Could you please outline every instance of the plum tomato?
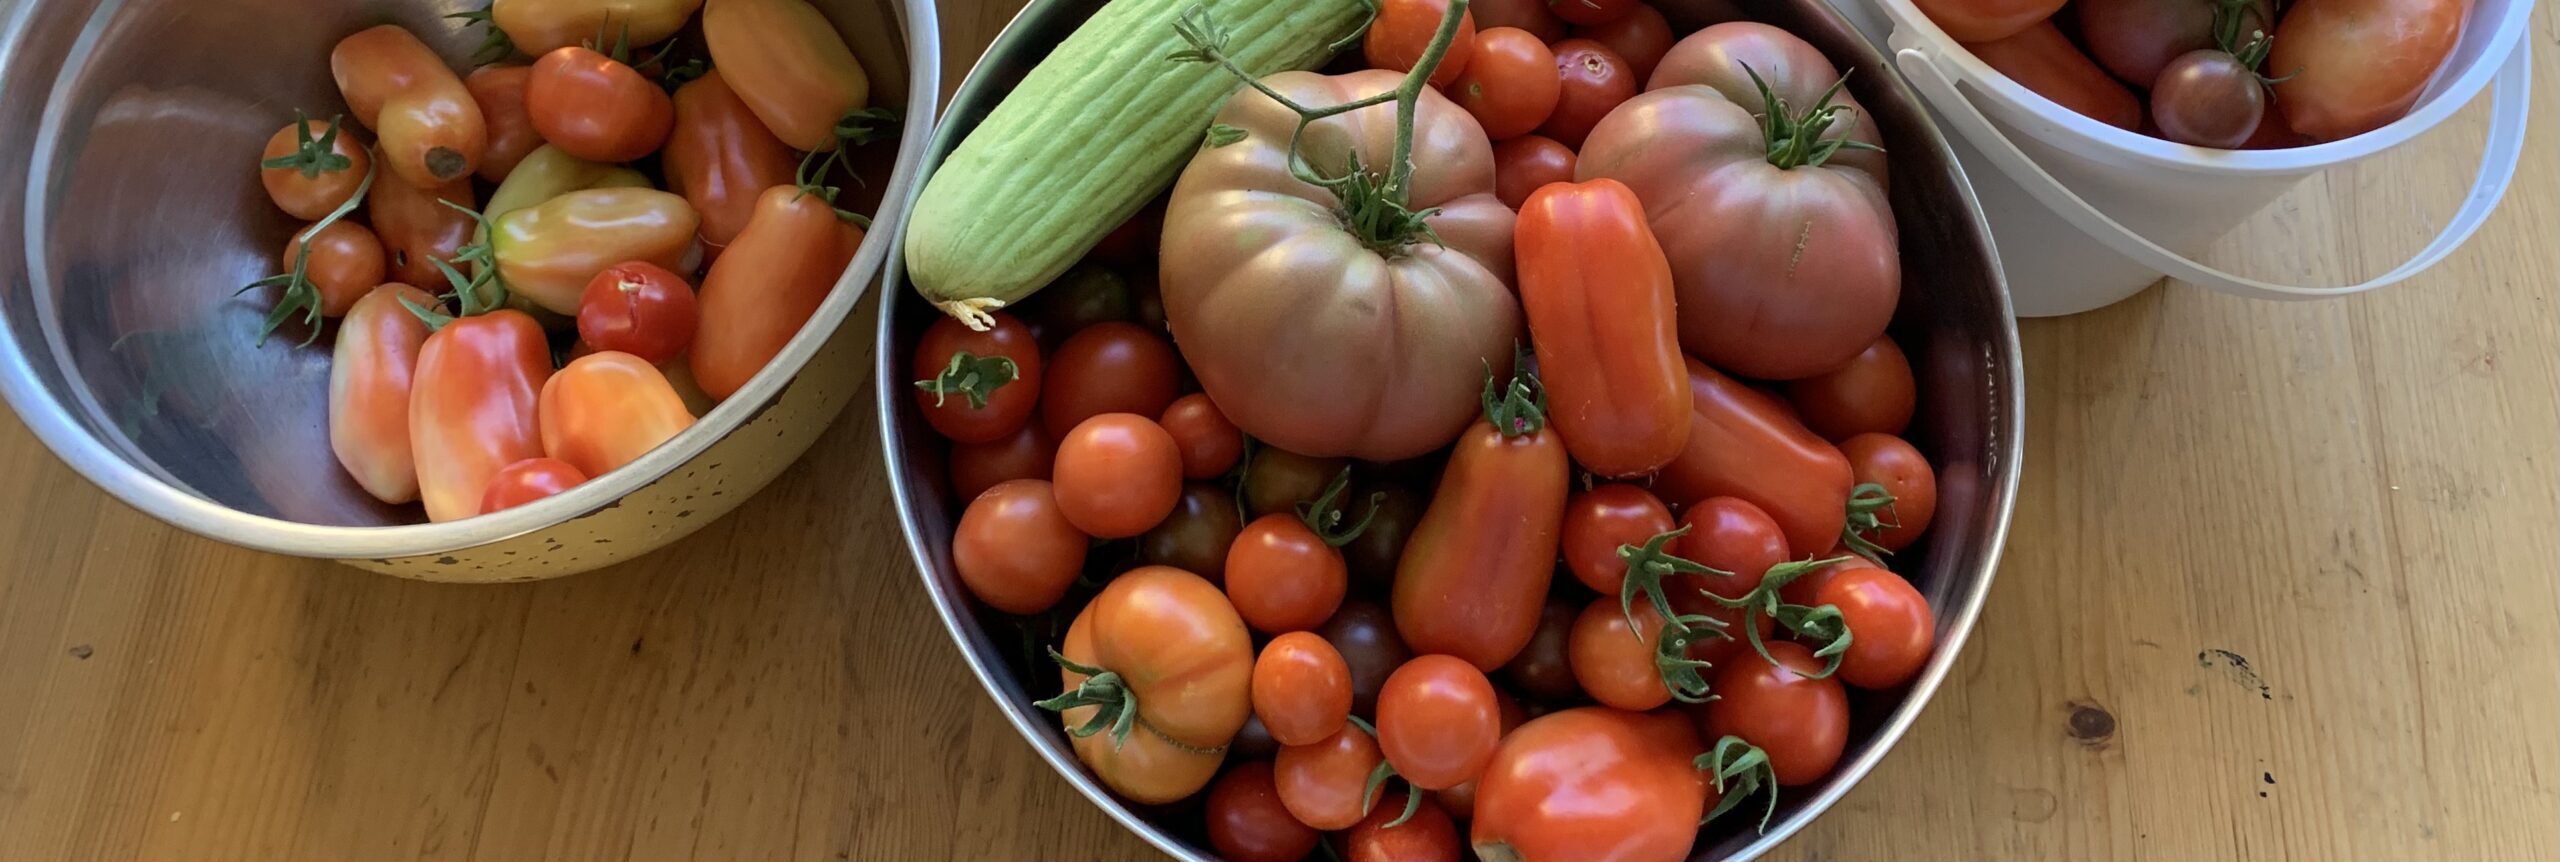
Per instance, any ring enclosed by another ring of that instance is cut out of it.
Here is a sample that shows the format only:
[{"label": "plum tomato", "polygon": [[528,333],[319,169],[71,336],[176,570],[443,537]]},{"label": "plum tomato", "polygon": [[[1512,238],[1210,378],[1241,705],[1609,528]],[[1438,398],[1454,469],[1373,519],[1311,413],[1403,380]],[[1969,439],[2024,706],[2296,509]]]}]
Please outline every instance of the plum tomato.
[{"label": "plum tomato", "polygon": [[1402,818],[1408,804],[1408,790],[1383,793],[1368,815],[1350,829],[1345,837],[1345,862],[1459,862],[1464,857],[1455,822],[1441,807],[1429,804],[1418,805],[1411,818]]},{"label": "plum tomato", "polygon": [[1848,703],[1841,681],[1835,677],[1814,678],[1827,663],[1808,648],[1786,640],[1765,644],[1776,663],[1745,649],[1717,672],[1711,686],[1717,698],[1695,712],[1701,736],[1712,740],[1734,735],[1765,750],[1778,784],[1797,787],[1819,780],[1833,768],[1844,749],[1849,725]]},{"label": "plum tomato", "polygon": [[1274,767],[1269,761],[1255,760],[1232,767],[1211,786],[1204,803],[1209,841],[1222,857],[1237,862],[1298,862],[1314,851],[1321,834],[1300,822],[1281,803],[1274,778]]},{"label": "plum tomato", "polygon": [[1043,363],[1030,329],[1019,320],[1002,312],[993,312],[989,329],[979,332],[953,318],[936,319],[919,340],[911,370],[919,406],[929,424],[941,435],[960,443],[987,443],[1008,437],[1029,423],[1042,390]]},{"label": "plum tomato", "polygon": [[1563,523],[1561,545],[1566,566],[1579,581],[1605,597],[1619,596],[1627,573],[1627,561],[1619,556],[1620,546],[1644,546],[1655,537],[1673,530],[1675,524],[1667,507],[1649,491],[1630,483],[1606,483],[1575,495],[1568,502]]},{"label": "plum tomato", "polygon": [[1350,714],[1352,699],[1350,672],[1340,653],[1319,635],[1297,630],[1280,635],[1265,645],[1255,664],[1250,688],[1254,711],[1274,740],[1283,745],[1312,745],[1323,741],[1341,729]]},{"label": "plum tomato", "polygon": [[1516,210],[1539,188],[1551,183],[1573,182],[1577,159],[1572,149],[1548,137],[1532,134],[1512,138],[1496,144],[1494,150],[1496,169],[1496,195],[1507,205]]},{"label": "plum tomato", "polygon": [[567,462],[551,458],[534,458],[516,462],[500,469],[490,480],[481,500],[479,513],[484,515],[520,506],[564,492],[584,482],[588,477]]},{"label": "plum tomato", "polygon": [[[1552,48],[1560,78],[1560,96],[1554,109],[1537,132],[1578,150],[1594,126],[1619,105],[1636,96],[1641,84],[1626,60],[1604,44],[1587,39],[1573,38],[1556,43]],[[1578,3],[1586,0],[1561,0],[1561,4]]]},{"label": "plum tomato", "polygon": [[1223,583],[1226,557],[1241,528],[1235,497],[1217,484],[1187,483],[1172,513],[1139,538],[1138,555],[1142,562],[1187,570],[1214,583]]},{"label": "plum tomato", "polygon": [[1043,612],[1061,600],[1082,570],[1089,540],[1063,514],[1050,483],[1032,478],[1001,483],[975,498],[964,511],[952,540],[952,561],[961,581],[980,601],[1004,613],[1027,615]]},{"label": "plum tomato", "polygon": [[665,90],[625,62],[584,46],[563,47],[543,55],[534,65],[526,86],[525,108],[542,139],[576,157],[602,163],[630,162],[659,151],[673,130],[675,115],[673,100]]},{"label": "plum tomato", "polygon": [[1446,89],[1448,96],[1477,120],[1489,139],[1498,142],[1525,135],[1537,129],[1553,111],[1561,95],[1561,79],[1555,72],[1555,59],[1547,45],[1525,30],[1503,27],[1478,32],[1467,68]]},{"label": "plum tomato", "polygon": [[[1640,83],[1648,80],[1656,67],[1674,45],[1675,39],[1667,18],[1651,5],[1639,3],[1625,15],[1605,24],[1575,28],[1572,35],[1605,45],[1627,61],[1636,81]],[[1562,0],[1568,4],[1576,0]]]},{"label": "plum tomato", "polygon": [[1011,435],[993,442],[981,444],[955,444],[952,448],[948,467],[950,486],[955,498],[966,501],[1002,482],[1017,479],[1050,479],[1053,475],[1056,446],[1037,423],[1030,423]]},{"label": "plum tomato", "polygon": [[1088,535],[1108,539],[1136,537],[1163,521],[1175,509],[1182,492],[1180,457],[1172,437],[1147,417],[1122,413],[1107,413],[1082,422],[1060,442],[1053,474],[1059,506],[1069,522]]},{"label": "plum tomato", "polygon": [[1583,694],[1571,663],[1571,639],[1580,608],[1569,600],[1551,594],[1542,610],[1539,624],[1528,644],[1502,670],[1506,679],[1530,697],[1547,704],[1571,703]]},{"label": "plum tomato", "polygon": [[1412,654],[1395,627],[1391,613],[1385,604],[1373,600],[1357,599],[1348,601],[1316,632],[1336,648],[1350,670],[1354,700],[1354,715],[1374,716],[1379,694],[1388,676],[1411,658]]},{"label": "plum tomato", "polygon": [[1164,411],[1159,424],[1176,439],[1182,458],[1186,478],[1197,480],[1215,479],[1227,473],[1242,459],[1244,448],[1243,433],[1225,416],[1205,394],[1195,393],[1178,399]]},{"label": "plum tomato", "polygon": [[[1932,466],[1910,443],[1891,435],[1868,432],[1842,441],[1840,450],[1849,459],[1857,485],[1880,485],[1893,501],[1880,510],[1853,517],[1852,529],[1887,552],[1898,552],[1916,542],[1932,522],[1937,504],[1937,480]],[[1862,501],[1853,498],[1851,506],[1854,512]]]},{"label": "plum tomato", "polygon": [[1890,336],[1881,337],[1839,369],[1786,383],[1786,398],[1795,408],[1802,423],[1828,440],[1840,441],[1865,432],[1900,434],[1907,428],[1916,408],[1916,383],[1906,356]]},{"label": "plum tomato", "polygon": [[683,277],[651,262],[637,261],[611,266],[594,276],[582,293],[577,315],[577,326],[581,340],[596,350],[627,352],[652,364],[665,364],[689,348],[698,326],[699,308],[694,289]]},{"label": "plum tomato", "polygon": [[[1363,55],[1372,68],[1408,72],[1422,60],[1448,10],[1448,0],[1381,0],[1363,41]],[[1429,84],[1446,89],[1469,66],[1477,32],[1473,14],[1467,14],[1436,68],[1430,73]]]},{"label": "plum tomato", "polygon": [[1698,825],[1717,797],[1693,762],[1704,750],[1689,723],[1676,714],[1627,712],[1601,706],[1563,710],[1528,721],[1508,736],[1478,783],[1470,839],[1479,859],[1519,862],[1676,862],[1686,857],[1698,839]]},{"label": "plum tomato", "polygon": [[1106,413],[1130,413],[1151,419],[1161,416],[1179,395],[1179,358],[1165,338],[1128,322],[1110,321],[1092,325],[1068,337],[1046,361],[1039,393],[1040,423],[1053,438],[1063,440],[1067,432],[1089,418]]},{"label": "plum tomato", "polygon": [[1811,604],[1837,607],[1843,623],[1854,635],[1850,646],[1842,655],[1838,676],[1850,686],[1870,690],[1891,688],[1909,681],[1925,664],[1933,649],[1935,618],[1927,599],[1903,578],[1880,567],[1845,569],[1826,579],[1812,597]]},{"label": "plum tomato", "polygon": [[1501,739],[1500,711],[1490,680],[1469,662],[1450,655],[1416,656],[1389,676],[1378,699],[1378,744],[1387,762],[1414,787],[1426,790],[1442,789],[1476,779],[1492,756]]},{"label": "plum tomato", "polygon": [[1369,776],[1383,760],[1378,744],[1358,723],[1348,721],[1330,737],[1313,745],[1283,746],[1273,761],[1276,790],[1286,810],[1302,824],[1325,831],[1346,829],[1358,823],[1366,814],[1366,793]]}]

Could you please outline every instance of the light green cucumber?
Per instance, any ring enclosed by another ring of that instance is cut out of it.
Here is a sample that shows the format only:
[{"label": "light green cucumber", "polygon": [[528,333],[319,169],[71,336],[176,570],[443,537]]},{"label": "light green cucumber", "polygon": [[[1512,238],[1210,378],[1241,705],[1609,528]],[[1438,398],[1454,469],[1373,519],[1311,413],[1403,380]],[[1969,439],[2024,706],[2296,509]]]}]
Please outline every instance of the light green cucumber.
[{"label": "light green cucumber", "polygon": [[964,321],[1018,301],[1056,279],[1110,232],[1165,189],[1200,145],[1217,110],[1243,84],[1217,65],[1170,59],[1192,47],[1176,32],[1176,21],[1195,6],[1204,8],[1229,37],[1224,52],[1254,76],[1315,67],[1332,57],[1334,43],[1359,29],[1371,11],[1365,0],[1112,0],[1039,63],[955,149],[926,183],[911,216],[904,249],[910,277],[921,295]]}]

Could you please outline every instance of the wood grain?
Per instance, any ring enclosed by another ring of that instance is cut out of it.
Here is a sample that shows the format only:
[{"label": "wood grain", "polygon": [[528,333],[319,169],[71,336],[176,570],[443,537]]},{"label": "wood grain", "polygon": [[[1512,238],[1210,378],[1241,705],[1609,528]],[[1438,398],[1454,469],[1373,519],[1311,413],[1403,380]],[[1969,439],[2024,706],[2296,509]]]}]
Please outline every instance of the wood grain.
[{"label": "wood grain", "polygon": [[[2027,323],[2031,449],[2009,557],[1959,675],[1877,773],[1779,859],[2539,859],[2560,856],[2560,589],[2554,456],[2559,430],[2560,137],[2543,111],[2507,208],[2465,249],[2424,279],[2363,298],[2289,305],[2245,303],[2174,284],[2089,316]],[[439,859],[1127,859],[1153,856],[1043,768],[972,683],[918,588],[890,515],[872,423],[853,415],[776,487],[691,541],[616,570],[547,584],[481,588],[416,584],[229,548],[152,523],[84,484],[13,422],[0,427],[0,859],[114,858]],[[2212,259],[2248,271],[2339,284],[2393,264],[2455,207],[2486,123],[2480,106],[2405,150],[2314,180],[2219,245]],[[945,1],[949,80],[1009,16],[1014,0]],[[2560,89],[2560,29],[2546,8],[2537,23],[2537,86]]]}]

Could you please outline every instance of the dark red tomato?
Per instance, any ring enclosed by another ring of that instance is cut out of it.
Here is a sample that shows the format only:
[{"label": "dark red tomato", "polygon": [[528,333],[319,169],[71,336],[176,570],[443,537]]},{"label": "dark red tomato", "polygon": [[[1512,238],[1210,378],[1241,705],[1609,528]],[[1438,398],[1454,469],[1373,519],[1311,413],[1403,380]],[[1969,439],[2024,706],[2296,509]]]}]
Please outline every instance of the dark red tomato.
[{"label": "dark red tomato", "polygon": [[[1572,35],[1605,45],[1627,61],[1639,84],[1649,79],[1655,68],[1674,45],[1675,39],[1666,17],[1652,6],[1638,3],[1626,15],[1608,23],[1590,27],[1577,27]],[[1569,4],[1578,0],[1559,0]]]},{"label": "dark red tomato", "polygon": [[1576,617],[1569,638],[1569,656],[1573,674],[1582,689],[1603,705],[1633,711],[1643,711],[1662,706],[1673,699],[1656,661],[1656,645],[1666,622],[1646,601],[1633,604],[1632,624],[1616,598],[1604,596],[1591,602]]},{"label": "dark red tomato", "polygon": [[1353,592],[1365,595],[1385,595],[1390,590],[1395,572],[1408,538],[1424,513],[1426,500],[1402,484],[1382,481],[1365,481],[1354,486],[1354,492],[1346,501],[1345,519],[1366,521],[1365,529],[1341,548],[1351,575]]},{"label": "dark red tomato", "polygon": [[1239,862],[1297,862],[1313,852],[1322,835],[1294,818],[1280,801],[1271,762],[1256,760],[1232,767],[1209,789],[1204,806],[1210,842],[1223,858]]},{"label": "dark red tomato", "polygon": [[1215,583],[1223,583],[1226,556],[1241,529],[1235,498],[1221,486],[1205,483],[1188,483],[1172,514],[1139,538],[1139,557],[1142,562],[1183,569]]},{"label": "dark red tomato", "polygon": [[963,513],[952,541],[953,565],[963,583],[980,601],[1000,611],[1020,615],[1038,614],[1060,601],[1082,570],[1089,539],[1063,516],[1050,483],[1026,478],[1000,484],[975,498]]},{"label": "dark red tomato", "polygon": [[1358,823],[1365,815],[1367,779],[1383,759],[1376,741],[1355,723],[1347,722],[1332,736],[1314,745],[1282,746],[1274,761],[1276,790],[1286,810],[1302,824],[1326,831],[1346,829]]},{"label": "dark red tomato", "polygon": [[1765,750],[1779,784],[1791,787],[1818,781],[1832,769],[1844,749],[1850,723],[1845,691],[1837,677],[1813,678],[1826,664],[1806,647],[1789,641],[1768,642],[1769,653],[1779,661],[1775,664],[1745,649],[1716,674],[1711,686],[1718,698],[1697,713],[1700,735],[1711,740],[1735,735]]},{"label": "dark red tomato", "polygon": [[1542,610],[1539,624],[1530,641],[1503,669],[1506,679],[1530,697],[1549,704],[1569,703],[1579,699],[1582,692],[1573,670],[1570,657],[1571,636],[1581,608],[1569,600],[1551,595]]},{"label": "dark red tomato", "polygon": [[928,424],[945,437],[961,443],[985,443],[1009,437],[1028,424],[1042,390],[1042,363],[1037,345],[1028,327],[1009,314],[994,312],[990,329],[977,332],[955,318],[938,318],[920,338],[911,370],[917,391],[915,396]]},{"label": "dark red tomato", "polygon": [[1462,857],[1462,847],[1456,827],[1449,814],[1427,801],[1417,807],[1412,817],[1392,826],[1387,825],[1401,817],[1407,805],[1408,792],[1400,790],[1383,794],[1373,810],[1346,834],[1346,862],[1458,862]]},{"label": "dark red tomato", "polygon": [[1561,95],[1561,80],[1555,72],[1554,56],[1545,43],[1526,31],[1507,27],[1487,29],[1477,35],[1467,69],[1446,89],[1449,97],[1476,118],[1490,140],[1501,141],[1524,135],[1538,128],[1549,117]]},{"label": "dark red tomato", "polygon": [[[1014,308],[1032,330],[1045,350],[1053,352],[1070,336],[1104,322],[1131,322],[1137,319],[1133,293],[1128,280],[1111,268],[1094,264],[1078,264]],[[1163,331],[1158,325],[1152,331]]]},{"label": "dark red tomato", "polygon": [[1826,580],[1815,593],[1811,604],[1837,607],[1854,638],[1844,654],[1837,675],[1849,685],[1870,690],[1891,688],[1909,681],[1924,666],[1934,646],[1935,616],[1925,597],[1900,576],[1882,569],[1869,567],[1844,570]]},{"label": "dark red tomato", "polygon": [[1644,546],[1651,538],[1671,531],[1675,524],[1667,507],[1649,491],[1628,483],[1608,483],[1576,495],[1568,501],[1562,528],[1561,548],[1566,566],[1579,581],[1612,601],[1622,590],[1628,564],[1617,553],[1622,545]]},{"label": "dark red tomato", "polygon": [[581,339],[595,350],[626,352],[653,364],[663,364],[679,356],[690,344],[698,327],[699,307],[693,287],[681,276],[651,263],[640,261],[614,265],[595,275],[582,293],[576,321]]},{"label": "dark red tomato", "polygon": [[2020,31],[1995,40],[1965,43],[1965,47],[1985,63],[2030,90],[2080,114],[2129,131],[2141,125],[2142,109],[2132,92],[2097,65],[2050,22],[2038,21]]},{"label": "dark red tomato", "polygon": [[1564,710],[1529,721],[1510,734],[1479,782],[1470,839],[1479,859],[1521,862],[1674,862],[1686,858],[1698,838],[1698,824],[1718,797],[1693,762],[1704,750],[1688,723],[1670,712],[1634,713],[1602,707]]},{"label": "dark red tomato", "polygon": [[493,475],[482,498],[479,513],[484,515],[523,505],[567,491],[584,482],[588,477],[567,462],[551,458],[533,458],[509,464]]},{"label": "dark red tomato", "polygon": [[1784,603],[1810,606],[1818,604],[1814,598],[1829,581],[1850,570],[1882,567],[1876,562],[1855,554],[1845,546],[1832,550],[1825,558],[1841,558],[1840,562],[1834,563],[1805,574],[1786,584],[1779,592]]},{"label": "dark red tomato", "polygon": [[2031,26],[2045,22],[2064,5],[2064,0],[1916,0],[1915,5],[1952,38],[1967,43],[1990,41],[2005,38]]},{"label": "dark red tomato", "polygon": [[1568,24],[1549,8],[1549,0],[1477,0],[1470,4],[1470,13],[1480,28],[1510,27],[1525,30],[1546,43],[1553,43],[1566,37]]},{"label": "dark red tomato", "polygon": [[1257,447],[1243,483],[1243,494],[1248,512],[1256,517],[1280,513],[1294,513],[1299,504],[1315,500],[1349,463],[1346,459],[1304,456],[1267,445]]},{"label": "dark red tomato", "polygon": [[2267,111],[2266,89],[2255,71],[2233,55],[2214,47],[2182,54],[2163,68],[2150,93],[2151,117],[2167,140],[2198,146],[2229,149],[2241,147],[2255,132]]},{"label": "dark red tomato", "polygon": [[1296,514],[1271,514],[1247,524],[1230,549],[1225,567],[1225,588],[1238,613],[1256,630],[1268,633],[1300,631],[1316,628],[1334,615],[1347,591],[1347,568],[1341,554]]},{"label": "dark red tomato", "polygon": [[1730,599],[1738,599],[1758,587],[1769,568],[1789,560],[1789,546],[1779,526],[1759,507],[1734,497],[1711,497],[1697,502],[1682,513],[1682,524],[1690,528],[1689,533],[1675,540],[1671,547],[1675,555],[1731,574],[1730,578],[1708,575],[1686,579],[1682,582]]},{"label": "dark red tomato", "polygon": [[1106,413],[1129,413],[1151,418],[1162,416],[1179,394],[1179,358],[1166,339],[1132,323],[1114,321],[1093,325],[1069,337],[1047,360],[1039,393],[1041,424],[1057,440],[1088,418]]},{"label": "dark red tomato", "polygon": [[1267,729],[1257,717],[1250,716],[1229,745],[1229,753],[1232,760],[1267,760],[1277,755],[1279,744],[1271,738]]},{"label": "dark red tomato", "polygon": [[1573,182],[1577,159],[1574,150],[1551,138],[1532,134],[1505,140],[1495,145],[1496,194],[1505,204],[1516,210],[1539,188],[1552,183]]},{"label": "dark red tomato", "polygon": [[1643,5],[1641,0],[1548,0],[1548,6],[1558,17],[1571,24],[1581,27],[1591,27],[1612,23],[1632,13]]},{"label": "dark red tomato", "polygon": [[1933,468],[1918,451],[1903,439],[1883,434],[1862,434],[1841,442],[1841,452],[1849,459],[1856,484],[1879,484],[1896,499],[1890,507],[1876,516],[1886,528],[1869,539],[1888,551],[1900,551],[1915,542],[1925,532],[1934,517],[1937,501],[1937,483]]},{"label": "dark red tomato", "polygon": [[1352,708],[1351,678],[1342,656],[1324,638],[1308,632],[1297,631],[1281,634],[1264,647],[1255,664],[1250,689],[1254,712],[1275,741],[1284,745],[1313,745],[1340,731]]},{"label": "dark red tomato", "polygon": [[1447,655],[1425,655],[1412,659],[1389,676],[1378,699],[1378,744],[1386,760],[1414,787],[1429,790],[1442,789],[1476,779],[1493,755],[1502,735],[1500,712],[1493,687],[1485,675],[1468,661]]},{"label": "dark red tomato", "polygon": [[1182,489],[1180,457],[1172,437],[1147,417],[1113,412],[1084,421],[1060,441],[1053,474],[1058,504],[1066,519],[1086,534],[1099,538],[1127,538],[1141,535],[1164,520],[1176,508]]},{"label": "dark red tomato", "polygon": [[571,155],[593,162],[615,163],[633,161],[657,152],[672,132],[675,116],[673,101],[664,89],[626,64],[594,50],[572,46],[551,51],[535,63],[527,85],[526,109],[542,138]]},{"label": "dark red tomato", "polygon": [[1186,478],[1198,480],[1213,479],[1226,474],[1242,459],[1244,445],[1242,433],[1215,405],[1205,394],[1195,393],[1176,400],[1163,414],[1159,424],[1174,436],[1181,453]]},{"label": "dark red tomato", "polygon": [[[1422,60],[1449,7],[1447,0],[1381,0],[1363,42],[1364,57],[1371,67],[1402,72],[1409,71]],[[1448,46],[1429,80],[1433,86],[1444,88],[1456,80],[1469,64],[1477,32],[1473,16],[1465,15],[1455,37]]]},{"label": "dark red tomato", "polygon": [[1373,600],[1355,599],[1346,602],[1317,632],[1336,648],[1350,669],[1354,698],[1354,715],[1374,716],[1378,697],[1387,677],[1411,658],[1413,654],[1396,629],[1391,613],[1385,604]]},{"label": "dark red tomato", "polygon": [[[1606,46],[1592,40],[1575,38],[1555,43],[1553,50],[1562,85],[1556,107],[1538,132],[1578,151],[1594,126],[1615,108],[1635,96],[1641,84],[1626,60]],[[1576,3],[1584,0],[1559,0],[1563,3]]]},{"label": "dark red tomato", "polygon": [[2242,149],[2279,149],[2309,146],[2313,141],[2290,127],[2283,110],[2269,110],[2264,112],[2259,126],[2242,145]]},{"label": "dark red tomato", "polygon": [[1000,483],[1017,479],[1048,479],[1053,475],[1056,446],[1037,423],[1030,423],[1013,434],[994,442],[979,444],[955,444],[952,448],[948,467],[951,490],[958,500],[969,500]]},{"label": "dark red tomato", "polygon": [[[2126,84],[2143,91],[2152,87],[2162,69],[2175,57],[2191,51],[2215,47],[2214,20],[2218,3],[2185,3],[2150,0],[2083,0],[2070,6],[2077,20],[2076,31],[2088,48],[2088,54]],[[2243,10],[2239,38],[2244,43],[2252,31],[2274,32],[2273,0],[2251,0]]]},{"label": "dark red tomato", "polygon": [[1916,409],[1916,384],[1906,355],[1890,337],[1881,337],[1842,367],[1827,373],[1786,383],[1787,397],[1806,426],[1827,439],[1836,441],[1867,432],[1901,434],[1907,427]]},{"label": "dark red tomato", "polygon": [[1150,203],[1111,232],[1090,253],[1090,258],[1117,265],[1141,263],[1150,259],[1155,255],[1162,232],[1166,201],[1159,199]]}]

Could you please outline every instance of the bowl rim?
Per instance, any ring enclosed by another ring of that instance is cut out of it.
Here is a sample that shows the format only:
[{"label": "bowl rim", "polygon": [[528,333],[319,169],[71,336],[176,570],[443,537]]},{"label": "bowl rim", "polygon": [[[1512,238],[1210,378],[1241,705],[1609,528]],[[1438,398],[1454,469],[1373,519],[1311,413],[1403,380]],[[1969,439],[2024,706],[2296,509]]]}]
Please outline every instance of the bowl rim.
[{"label": "bowl rim", "polygon": [[[902,241],[906,207],[941,106],[941,56],[936,5],[932,0],[897,0],[889,4],[902,23],[907,81],[905,119],[875,225],[823,304],[781,352],[739,390],[670,441],[625,466],[551,498],[501,512],[448,522],[382,526],[337,526],[305,523],[243,512],[193,492],[134,462],[78,419],[80,407],[65,400],[87,398],[67,364],[59,369],[67,381],[60,392],[42,382],[27,350],[60,348],[52,323],[40,324],[45,344],[25,345],[10,327],[0,327],[0,391],[28,429],[63,462],[114,498],[176,527],[229,544],[291,556],[340,559],[385,559],[449,553],[518,538],[603,511],[706,452],[777,402],[809,362],[844,325]],[[44,216],[53,178],[46,174],[60,141],[68,101],[58,96],[88,60],[104,28],[97,24],[122,2],[100,3],[45,88],[50,97],[32,134],[24,201],[21,263],[38,297],[46,295]],[[0,30],[0,71],[17,64],[38,13],[54,4],[22,2]]]},{"label": "bowl rim", "polygon": [[[1985,268],[1995,282],[1995,304],[1982,312],[1996,316],[1997,343],[1985,346],[2007,360],[1996,380],[1995,416],[1985,425],[2003,461],[1990,467],[1990,502],[1977,575],[1951,596],[1956,612],[1943,621],[1942,647],[1907,686],[1899,704],[1863,738],[1869,742],[1836,765],[1819,792],[1794,804],[1788,816],[1721,859],[1752,860],[1779,846],[1834,806],[1887,756],[1931,702],[1958,660],[1989,596],[2012,525],[2024,454],[2025,386],[2022,349],[2014,309],[1994,239],[1979,197],[1941,129],[1926,114],[1927,104],[1896,72],[1866,79],[1866,85],[1888,87],[1921,116],[1916,144],[1936,155],[1958,197]],[[935,490],[910,484],[905,467],[908,436],[899,419],[905,403],[903,357],[895,354],[905,283],[903,254],[886,266],[875,357],[882,454],[908,552],[940,618],[984,692],[1041,759],[1102,812],[1159,851],[1188,862],[1216,860],[1142,815],[1136,806],[1113,795],[1059,740],[1055,721],[1005,697],[1013,682],[986,635],[959,613],[970,598],[956,593],[933,575],[940,563],[927,557],[920,506],[943,505]],[[955,89],[953,102],[988,84],[989,58],[1017,54],[1050,9],[1073,0],[1031,0],[1006,23]],[[1850,39],[1878,69],[1891,69],[1884,54],[1824,0],[1785,0]],[[959,124],[946,122],[925,154],[915,195],[956,142]]]}]

